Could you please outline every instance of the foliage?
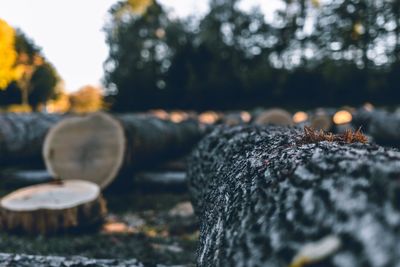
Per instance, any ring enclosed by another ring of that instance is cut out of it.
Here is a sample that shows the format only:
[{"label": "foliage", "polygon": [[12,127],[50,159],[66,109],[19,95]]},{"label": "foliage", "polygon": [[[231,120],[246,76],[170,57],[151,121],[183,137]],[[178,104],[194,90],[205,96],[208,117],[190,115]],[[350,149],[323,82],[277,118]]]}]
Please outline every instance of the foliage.
[{"label": "foliage", "polygon": [[26,105],[17,104],[14,104],[7,106],[5,109],[6,112],[17,113],[27,113],[32,112],[32,108],[30,106]]},{"label": "foliage", "polygon": [[37,47],[34,42],[27,37],[21,30],[14,31],[12,44],[15,54],[15,58],[12,69],[12,78],[5,87],[5,91],[0,91],[0,105],[9,105],[22,104],[24,107],[29,105],[32,109],[37,110],[42,106],[50,99],[56,96],[56,88],[60,81],[60,77],[55,69],[45,58],[42,54],[40,48]]},{"label": "foliage", "polygon": [[0,64],[0,89],[3,89],[9,85],[15,78],[15,71],[14,66],[16,58],[16,52],[14,47],[14,43],[15,39],[14,40],[15,33],[14,29],[10,26],[4,20],[0,19],[0,59],[1,57]]},{"label": "foliage", "polygon": [[68,94],[63,91],[59,91],[61,92],[58,92],[54,99],[49,100],[47,103],[46,107],[48,112],[55,113],[64,113],[69,111],[70,109],[70,102]]},{"label": "foliage", "polygon": [[153,1],[151,0],[128,0],[128,3],[132,11],[133,12],[138,14],[142,14],[146,12],[147,8],[151,6],[153,3]]},{"label": "foliage", "polygon": [[50,99],[54,97],[54,90],[59,80],[58,75],[56,71],[53,66],[48,63],[44,63],[44,64],[37,66],[30,80],[30,89],[31,91],[29,95],[29,101],[30,105],[37,109],[38,105],[46,103]]},{"label": "foliage", "polygon": [[256,9],[248,13],[238,8],[239,0],[211,0],[210,11],[200,20],[189,18],[184,20],[172,19],[156,1],[143,14],[125,12],[122,17],[120,11],[128,2],[119,2],[110,10],[111,18],[105,29],[110,50],[109,58],[105,64],[105,84],[114,99],[113,109],[118,111],[137,110],[161,107],[166,108],[222,109],[247,107],[258,105],[318,106],[327,105],[360,104],[366,101],[382,104],[398,104],[400,83],[396,75],[400,67],[400,5],[398,1],[370,0],[361,1],[353,0],[331,1],[301,0],[297,1],[281,0],[282,7],[277,9],[272,20],[268,20]]},{"label": "foliage", "polygon": [[78,91],[74,93],[69,96],[70,108],[69,106],[70,111],[78,113],[85,113],[98,111],[104,107],[103,101],[103,97],[101,89],[93,86],[88,85],[83,87]]}]

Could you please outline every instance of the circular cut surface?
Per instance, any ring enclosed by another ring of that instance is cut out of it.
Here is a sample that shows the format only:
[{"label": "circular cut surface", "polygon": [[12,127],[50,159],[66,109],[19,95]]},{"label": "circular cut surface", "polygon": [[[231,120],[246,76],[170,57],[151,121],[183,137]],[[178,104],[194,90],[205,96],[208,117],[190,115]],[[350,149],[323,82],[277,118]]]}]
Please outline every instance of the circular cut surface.
[{"label": "circular cut surface", "polygon": [[316,130],[321,130],[328,131],[331,129],[332,125],[331,119],[329,115],[325,114],[317,114],[314,116],[312,116],[311,121],[311,127]]},{"label": "circular cut surface", "polygon": [[273,108],[266,111],[262,113],[256,118],[255,123],[255,124],[260,125],[266,125],[270,124],[277,125],[281,125],[285,126],[292,125],[293,123],[291,114],[285,110],[277,108]]},{"label": "circular cut surface", "polygon": [[102,188],[106,187],[114,179],[121,167],[123,160],[125,148],[125,138],[123,128],[119,122],[109,115],[100,112],[83,117],[68,118],[60,122],[50,130],[46,137],[43,150],[46,166],[52,175],[61,179],[75,179],[92,181],[97,184]]},{"label": "circular cut surface", "polygon": [[31,211],[43,209],[51,209],[58,210],[72,208],[79,205],[96,200],[99,196],[100,192],[98,185],[87,181],[69,180],[58,183],[50,183],[26,187],[13,192],[3,198],[0,203],[1,207],[8,210],[17,211]]}]

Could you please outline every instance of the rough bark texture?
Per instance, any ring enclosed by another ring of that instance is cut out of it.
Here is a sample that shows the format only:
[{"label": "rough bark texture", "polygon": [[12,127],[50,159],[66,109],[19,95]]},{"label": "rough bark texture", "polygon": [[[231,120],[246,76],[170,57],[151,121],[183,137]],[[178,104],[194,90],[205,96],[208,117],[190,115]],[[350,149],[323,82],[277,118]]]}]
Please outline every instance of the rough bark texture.
[{"label": "rough bark texture", "polygon": [[12,267],[55,267],[82,267],[86,266],[95,267],[144,267],[144,265],[138,261],[134,259],[129,260],[105,259],[94,259],[78,256],[67,257],[53,256],[28,255],[22,254],[12,254],[0,253],[0,266],[3,267],[9,266]]},{"label": "rough bark texture", "polygon": [[32,161],[41,162],[42,160],[41,155],[42,147],[46,133],[52,126],[63,117],[59,115],[39,113],[21,114],[8,113],[6,114],[0,114],[0,165],[12,163],[26,163],[26,161]]},{"label": "rough bark texture", "polygon": [[[273,266],[376,267],[400,266],[400,152],[369,144],[345,144],[333,142],[301,143],[302,132],[294,129],[273,127],[261,128],[243,126],[232,128],[219,128],[201,141],[191,158],[188,170],[189,188],[191,192],[195,209],[200,218],[200,243],[198,253],[198,266]],[[326,251],[327,246],[315,245],[310,246],[310,242],[317,242],[327,237],[339,241],[341,245],[337,251]]]}]

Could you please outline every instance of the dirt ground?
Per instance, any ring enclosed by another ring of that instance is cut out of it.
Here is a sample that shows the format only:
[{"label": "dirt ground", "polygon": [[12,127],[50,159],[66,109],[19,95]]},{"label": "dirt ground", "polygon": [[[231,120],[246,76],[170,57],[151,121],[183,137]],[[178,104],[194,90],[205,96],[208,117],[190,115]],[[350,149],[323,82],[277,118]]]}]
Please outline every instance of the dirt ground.
[{"label": "dirt ground", "polygon": [[[135,258],[149,266],[155,266],[156,264],[173,265],[194,266],[195,260],[195,254],[198,236],[198,226],[186,190],[182,189],[176,190],[169,188],[144,188],[133,185],[123,190],[112,188],[104,193],[108,203],[109,214],[104,224],[99,226],[54,236],[26,236],[19,234],[0,233],[0,252],[13,253],[22,253],[39,255],[58,255],[62,256],[77,255],[96,258],[115,258],[124,259]],[[11,189],[6,190],[0,185],[2,196],[11,191]]]}]

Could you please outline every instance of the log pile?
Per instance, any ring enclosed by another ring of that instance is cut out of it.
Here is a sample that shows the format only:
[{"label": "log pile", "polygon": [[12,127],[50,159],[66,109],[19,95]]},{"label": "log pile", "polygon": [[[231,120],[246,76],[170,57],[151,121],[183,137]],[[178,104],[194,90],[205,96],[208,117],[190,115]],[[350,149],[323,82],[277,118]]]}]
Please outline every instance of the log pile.
[{"label": "log pile", "polygon": [[175,123],[146,116],[125,115],[113,116],[103,113],[97,113],[85,117],[64,119],[52,128],[46,137],[43,153],[47,168],[53,176],[65,179],[85,179],[96,183],[103,188],[110,184],[118,174],[129,170],[132,177],[131,171],[157,165],[163,161],[184,155],[190,151],[203,135],[205,130],[196,122],[191,120],[180,123]]},{"label": "log pile", "polygon": [[274,125],[289,126],[293,124],[292,115],[288,112],[285,110],[278,108],[272,108],[274,109],[269,109],[260,113],[254,120],[253,123],[257,125],[266,125],[270,124]]},{"label": "log pile", "polygon": [[85,266],[108,267],[144,267],[144,264],[135,259],[126,260],[110,259],[95,259],[78,256],[67,257],[55,256],[28,255],[22,254],[12,254],[0,253],[0,258],[1,266],[26,267],[46,267],[50,266],[54,267],[77,266]]},{"label": "log pile", "polygon": [[307,135],[296,129],[273,127],[261,128],[245,126],[231,128],[220,127],[200,142],[189,162],[188,172],[189,186],[195,209],[200,219],[200,243],[198,251],[198,266],[288,266],[292,267],[313,266],[338,267],[375,267],[398,266],[400,257],[400,151],[358,142],[357,134],[336,136],[325,142],[318,133]]},{"label": "log pile", "polygon": [[[186,171],[181,169],[176,170],[174,165],[169,169],[165,169],[165,167],[151,171],[149,170],[139,171],[131,176],[136,186],[140,188],[143,187],[168,188],[186,188]],[[47,170],[21,170],[9,169],[11,170],[0,171],[0,175],[1,187],[9,189],[21,188],[21,187],[50,182],[54,180],[53,178]]]},{"label": "log pile", "polygon": [[39,113],[21,114],[8,113],[6,114],[0,114],[0,165],[23,163],[35,161],[36,162],[41,162],[41,154],[43,142],[48,130],[64,117],[59,115]]},{"label": "log pile", "polygon": [[356,127],[362,126],[365,131],[374,138],[375,141],[381,144],[386,145],[395,146],[400,147],[400,117],[399,113],[391,113],[387,111],[383,110],[371,110],[359,109],[354,115],[354,120],[353,125]]}]

